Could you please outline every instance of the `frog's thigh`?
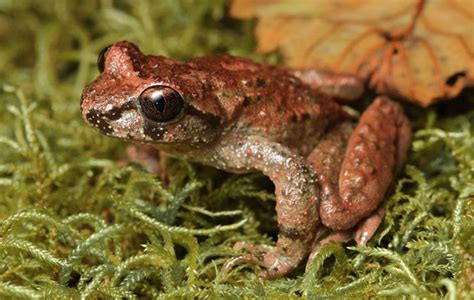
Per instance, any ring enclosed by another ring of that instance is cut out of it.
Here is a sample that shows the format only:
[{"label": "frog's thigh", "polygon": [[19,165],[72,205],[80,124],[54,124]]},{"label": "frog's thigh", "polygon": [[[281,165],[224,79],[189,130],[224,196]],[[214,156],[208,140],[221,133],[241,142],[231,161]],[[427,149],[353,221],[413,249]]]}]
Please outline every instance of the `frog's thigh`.
[{"label": "frog's thigh", "polygon": [[411,136],[410,124],[399,104],[383,97],[379,97],[374,102],[363,114],[348,141],[346,149],[342,146],[348,135],[348,125],[341,125],[333,130],[318,146],[308,158],[313,167],[318,175],[321,193],[320,217],[323,224],[335,230],[345,230],[353,227],[363,218],[373,213],[382,201],[385,193],[392,181],[396,170],[403,164],[410,144]]}]

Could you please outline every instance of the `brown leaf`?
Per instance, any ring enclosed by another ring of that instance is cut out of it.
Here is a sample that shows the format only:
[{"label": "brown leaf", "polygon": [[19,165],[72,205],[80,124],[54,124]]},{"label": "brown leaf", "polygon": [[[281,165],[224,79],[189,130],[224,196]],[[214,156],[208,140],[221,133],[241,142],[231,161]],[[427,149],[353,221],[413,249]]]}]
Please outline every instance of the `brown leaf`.
[{"label": "brown leaf", "polygon": [[355,74],[366,80],[371,88],[375,88],[378,93],[404,98],[423,106],[427,106],[440,100],[457,96],[465,86],[474,86],[474,0],[468,0],[331,0],[234,0],[231,9],[231,15],[241,18],[258,17],[256,32],[259,45],[258,51],[265,53],[279,48],[290,66],[297,68],[308,68],[312,67],[334,71]]}]

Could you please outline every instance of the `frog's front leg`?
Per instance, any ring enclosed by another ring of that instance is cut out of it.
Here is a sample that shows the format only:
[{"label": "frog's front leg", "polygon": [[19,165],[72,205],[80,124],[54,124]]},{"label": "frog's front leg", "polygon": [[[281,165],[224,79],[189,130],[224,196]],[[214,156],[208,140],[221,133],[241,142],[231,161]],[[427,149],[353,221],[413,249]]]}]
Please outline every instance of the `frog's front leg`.
[{"label": "frog's front leg", "polygon": [[232,261],[224,268],[229,268],[237,262],[245,261],[258,264],[264,267],[265,271],[260,275],[264,277],[277,277],[282,276],[295,269],[308,254],[314,238],[315,230],[319,222],[318,188],[313,170],[306,162],[304,158],[295,154],[280,144],[273,142],[261,137],[235,137],[229,138],[229,146],[222,147],[224,161],[226,161],[229,167],[247,171],[258,170],[262,172],[272,180],[275,186],[277,219],[279,228],[278,240],[275,247],[263,246],[256,246],[246,243],[238,243],[235,247],[247,249],[251,253]]}]

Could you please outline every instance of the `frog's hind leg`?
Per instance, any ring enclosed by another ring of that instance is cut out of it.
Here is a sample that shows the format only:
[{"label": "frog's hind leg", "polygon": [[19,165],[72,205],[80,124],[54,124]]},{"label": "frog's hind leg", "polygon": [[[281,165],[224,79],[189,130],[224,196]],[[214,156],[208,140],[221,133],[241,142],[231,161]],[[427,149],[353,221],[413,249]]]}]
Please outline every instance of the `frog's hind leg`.
[{"label": "frog's hind leg", "polygon": [[359,244],[365,244],[380,224],[384,210],[377,210],[383,200],[384,194],[391,183],[395,173],[403,165],[411,140],[411,131],[409,122],[399,104],[383,97],[378,97],[362,115],[355,129],[348,123],[341,124],[330,130],[307,159],[318,175],[319,184],[321,189],[320,217],[323,225],[335,231],[335,236],[330,236],[325,239],[344,241],[347,236],[341,233],[349,230],[359,223],[359,227],[356,231],[355,238]]},{"label": "frog's hind leg", "polygon": [[340,74],[311,69],[306,70],[297,70],[292,73],[314,90],[331,98],[345,102],[353,101],[358,99],[361,97],[365,90],[363,81],[355,76],[347,74]]},{"label": "frog's hind leg", "polygon": [[350,136],[346,149],[342,145],[347,136],[347,124],[336,129],[336,138],[339,134],[339,139],[336,143],[329,133],[327,138],[320,142],[308,159],[318,175],[321,192],[320,216],[323,224],[334,230],[346,230],[352,228],[363,218],[368,216],[375,211],[382,201],[385,193],[392,181],[395,173],[403,165],[411,140],[411,131],[409,122],[399,104],[383,97],[378,97],[362,115],[356,127]]}]

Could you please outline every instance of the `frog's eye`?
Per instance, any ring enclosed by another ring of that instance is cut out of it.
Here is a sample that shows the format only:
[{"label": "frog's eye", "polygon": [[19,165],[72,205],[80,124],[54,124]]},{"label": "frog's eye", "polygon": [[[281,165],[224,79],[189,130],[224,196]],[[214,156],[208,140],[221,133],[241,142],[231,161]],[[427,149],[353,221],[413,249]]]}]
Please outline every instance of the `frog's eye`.
[{"label": "frog's eye", "polygon": [[139,100],[142,112],[148,118],[156,122],[166,122],[178,117],[184,106],[184,102],[180,94],[173,89],[167,86],[153,86],[144,90],[139,96]]},{"label": "frog's eye", "polygon": [[101,50],[101,51],[98,56],[97,63],[98,68],[101,74],[104,70],[105,64],[105,57],[107,53],[111,46],[112,45],[110,45]]}]

